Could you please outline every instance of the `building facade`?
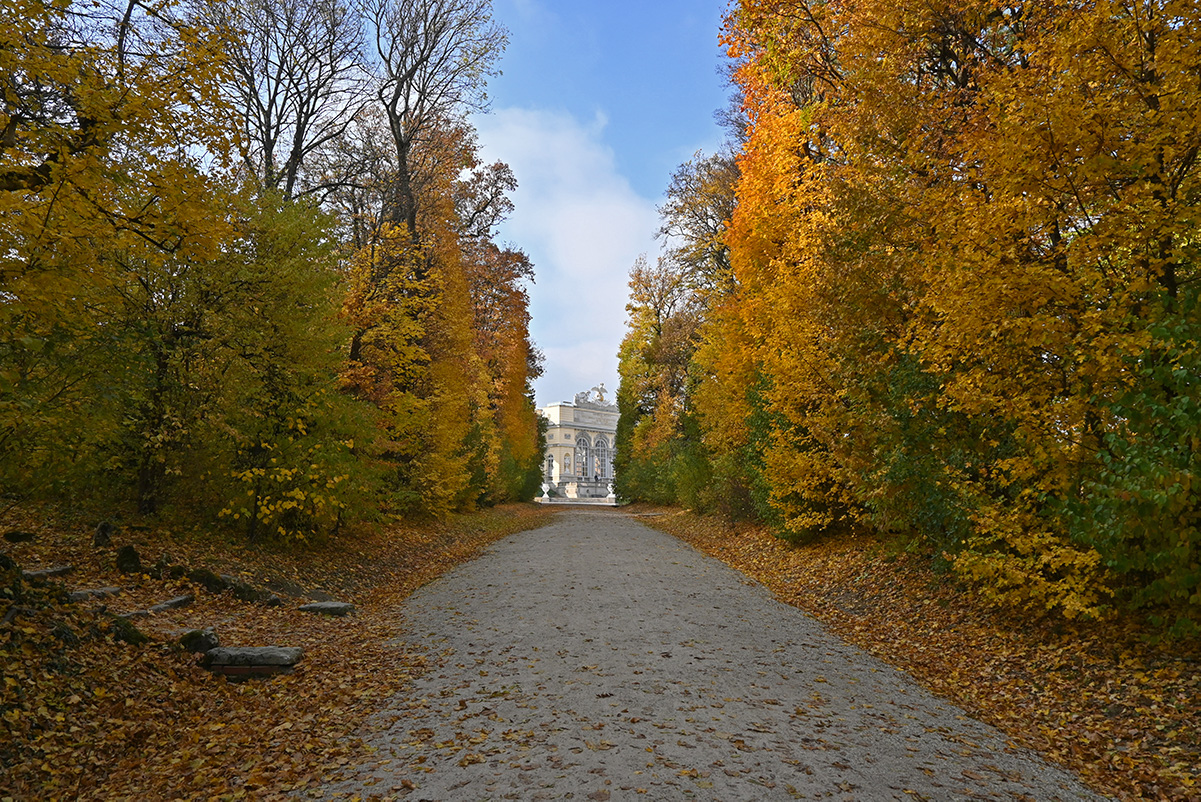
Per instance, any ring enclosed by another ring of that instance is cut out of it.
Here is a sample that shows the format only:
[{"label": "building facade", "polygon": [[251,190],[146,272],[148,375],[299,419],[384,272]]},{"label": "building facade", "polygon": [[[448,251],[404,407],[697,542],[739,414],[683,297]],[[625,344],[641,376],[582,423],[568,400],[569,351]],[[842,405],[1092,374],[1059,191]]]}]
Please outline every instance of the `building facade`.
[{"label": "building facade", "polygon": [[611,495],[615,438],[618,416],[617,406],[606,399],[606,392],[603,383],[591,390],[576,394],[574,401],[551,404],[537,411],[548,421],[547,449],[544,461],[544,482],[548,489],[548,495],[569,498],[605,498]]}]

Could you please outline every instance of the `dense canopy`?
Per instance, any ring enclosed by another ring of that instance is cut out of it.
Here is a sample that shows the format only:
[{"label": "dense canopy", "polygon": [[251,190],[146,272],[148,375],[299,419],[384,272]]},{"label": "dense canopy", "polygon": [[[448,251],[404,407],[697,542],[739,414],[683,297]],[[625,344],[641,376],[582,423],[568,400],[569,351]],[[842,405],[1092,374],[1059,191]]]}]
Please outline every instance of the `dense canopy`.
[{"label": "dense canopy", "polygon": [[836,528],[866,528],[909,540],[1005,605],[1090,617],[1122,605],[1145,610],[1179,632],[1192,631],[1201,617],[1201,507],[1197,490],[1201,438],[1198,256],[1201,21],[1196,3],[1171,1],[894,3],[871,0],[816,2],[742,0],[729,13],[726,37],[742,105],[732,153],[698,158],[680,168],[662,211],[672,248],[655,270],[639,264],[631,274],[631,324],[622,351],[622,492],[628,497],[669,496],[691,505],[768,519],[788,538],[809,539]]},{"label": "dense canopy", "polygon": [[377,514],[435,515],[533,495],[540,477],[539,431],[530,389],[540,359],[529,340],[527,286],[533,267],[522,252],[494,241],[516,183],[505,164],[481,164],[467,113],[485,106],[485,85],[507,41],[486,0],[385,0],[361,5],[332,0],[258,0],[252,3],[79,4],[66,0],[5,0],[0,62],[0,491],[16,501],[63,501],[107,515],[198,512],[257,536],[306,539]]}]

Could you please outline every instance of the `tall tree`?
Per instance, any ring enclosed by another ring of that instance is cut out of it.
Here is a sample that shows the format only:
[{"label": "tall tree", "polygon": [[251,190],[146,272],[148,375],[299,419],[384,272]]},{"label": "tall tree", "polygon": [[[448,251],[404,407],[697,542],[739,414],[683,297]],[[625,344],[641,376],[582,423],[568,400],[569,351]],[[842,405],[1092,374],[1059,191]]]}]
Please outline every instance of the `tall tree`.
[{"label": "tall tree", "polygon": [[619,419],[617,436],[616,489],[624,498],[642,498],[660,501],[677,497],[689,506],[730,508],[713,489],[713,468],[697,427],[692,364],[710,310],[734,289],[725,234],[734,206],[738,168],[731,151],[706,157],[699,153],[676,170],[667,189],[665,202],[659,209],[662,224],[659,233],[668,248],[654,267],[641,257],[630,272],[629,330],[619,353],[619,370],[622,384],[618,392]]},{"label": "tall tree", "polygon": [[738,178],[738,166],[733,152],[724,151],[706,157],[699,153],[675,170],[666,191],[666,202],[658,209],[662,223],[659,233],[667,242],[672,251],[674,261],[688,268],[691,282],[699,291],[716,292],[726,287],[732,276],[725,234],[736,205],[735,190]]},{"label": "tall tree", "polygon": [[[496,348],[492,328],[501,327],[507,337],[515,337],[528,321],[527,299],[520,284],[531,275],[528,260],[521,254],[492,243],[496,223],[512,208],[506,194],[516,186],[507,165],[479,166],[474,133],[465,120],[466,112],[486,108],[485,83],[507,41],[507,32],[491,19],[491,4],[485,0],[369,0],[363,10],[374,47],[375,91],[392,146],[381,181],[365,193],[349,194],[354,202],[378,203],[378,242],[366,242],[352,268],[353,291],[346,307],[355,327],[349,351],[348,382],[395,411],[386,437],[397,466],[398,490],[404,505],[434,513],[506,497],[507,488],[525,483],[502,480],[501,462],[511,461],[509,473],[530,462],[537,428],[526,394],[533,350],[524,334],[507,349]],[[502,302],[501,309],[488,309],[489,300]]]},{"label": "tall tree", "polygon": [[369,97],[362,51],[363,33],[361,20],[353,6],[339,0],[252,0],[248,2],[213,1],[198,4],[195,11],[197,21],[224,34],[231,73],[222,90],[237,117],[245,145],[244,165],[263,187],[282,192],[285,197],[325,192],[347,180],[346,176],[314,170],[313,157],[345,134]]},{"label": "tall tree", "polygon": [[676,468],[684,444],[688,406],[689,364],[694,350],[701,305],[691,281],[690,271],[669,256],[660,257],[654,267],[641,255],[630,270],[630,300],[627,305],[629,329],[619,352],[620,387],[617,396],[619,411],[615,464],[617,492],[625,498],[664,501],[675,496],[677,485]]},{"label": "tall tree", "polygon": [[[763,449],[774,505],[790,528],[824,525],[819,497],[833,498],[860,522],[922,538],[1000,600],[1073,615],[1098,612],[1115,582],[1135,598],[1188,608],[1198,574],[1195,507],[1166,485],[1168,473],[1150,469],[1146,441],[1127,425],[1131,409],[1155,410],[1167,432],[1182,420],[1167,410],[1179,386],[1157,367],[1169,352],[1177,365],[1191,364],[1193,350],[1175,339],[1190,327],[1197,243],[1189,228],[1196,204],[1198,130],[1196,6],[1168,1],[998,6],[966,0],[938,7],[865,1],[801,4],[746,0],[732,13],[729,36],[750,126],[728,243],[737,290],[702,352],[711,381],[701,394],[732,398],[719,365],[749,364],[762,378],[771,435]],[[1113,501],[1135,489],[1181,536],[1158,541]],[[1179,481],[1195,469],[1168,449],[1163,454]],[[721,406],[703,402],[711,432],[723,430]],[[1121,471],[1112,467],[1134,442],[1140,457]]]},{"label": "tall tree", "polygon": [[[369,513],[369,506],[435,514],[528,495],[542,448],[528,385],[539,364],[528,334],[528,258],[493,241],[516,182],[506,165],[481,165],[466,111],[484,106],[483,84],[504,42],[504,31],[490,21],[488,3],[376,3],[377,18],[337,0],[258,0],[249,7],[217,3],[191,6],[77,5],[67,0],[11,0],[5,7],[15,22],[0,31],[0,323],[0,487],[5,493],[60,498],[72,494],[129,500],[144,515],[191,505],[238,522],[250,538],[304,539]],[[394,60],[368,72],[360,45],[365,31],[377,42],[392,41]],[[392,103],[369,104],[368,85]]]},{"label": "tall tree", "polygon": [[233,146],[216,89],[225,69],[215,38],[157,10],[133,2],[117,6],[14,0],[5,4],[7,23],[0,32],[0,221],[0,288],[5,300],[0,306],[0,443],[7,486],[30,490],[71,475],[57,438],[72,443],[83,460],[119,425],[121,411],[95,395],[90,378],[109,369],[121,374],[128,366],[105,364],[107,350],[121,334],[100,315],[117,287],[127,280],[126,258],[159,272],[174,260],[212,257],[231,228],[228,216],[205,202],[216,189]]},{"label": "tall tree", "polygon": [[394,147],[395,185],[388,199],[384,216],[394,224],[407,226],[412,237],[417,237],[418,184],[422,179],[414,163],[415,150],[441,126],[456,122],[466,111],[487,108],[486,80],[495,73],[495,64],[507,44],[508,32],[491,18],[491,0],[365,0],[363,7],[376,59],[376,94],[385,112]]}]

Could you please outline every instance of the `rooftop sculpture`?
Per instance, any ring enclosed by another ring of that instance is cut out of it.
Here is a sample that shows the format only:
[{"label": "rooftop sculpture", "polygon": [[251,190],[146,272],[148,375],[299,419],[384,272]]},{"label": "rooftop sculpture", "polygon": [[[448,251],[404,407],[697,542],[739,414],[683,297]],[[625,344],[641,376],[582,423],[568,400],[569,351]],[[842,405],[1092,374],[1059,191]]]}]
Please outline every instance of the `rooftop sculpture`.
[{"label": "rooftop sculpture", "polygon": [[606,398],[607,390],[603,382],[598,385],[588,390],[575,394],[574,403],[578,404],[589,403],[593,403],[608,406],[612,404]]}]

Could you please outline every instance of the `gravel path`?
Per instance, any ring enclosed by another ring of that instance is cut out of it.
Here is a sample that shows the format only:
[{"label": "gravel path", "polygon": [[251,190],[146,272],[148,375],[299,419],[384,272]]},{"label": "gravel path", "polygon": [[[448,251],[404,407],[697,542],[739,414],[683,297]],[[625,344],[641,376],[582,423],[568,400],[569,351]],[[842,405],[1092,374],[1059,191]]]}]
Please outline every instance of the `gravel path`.
[{"label": "gravel path", "polygon": [[618,800],[931,799],[1098,799],[1069,774],[1008,745],[1003,735],[922,689],[907,676],[831,635],[809,615],[775,601],[764,588],[709,557],[614,510],[561,511],[550,526],[514,536],[412,596],[405,606],[407,637],[426,642],[441,664],[374,718],[365,735],[379,761],[331,791],[417,800],[540,799]]}]

